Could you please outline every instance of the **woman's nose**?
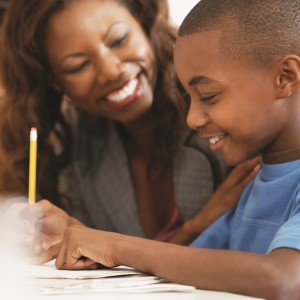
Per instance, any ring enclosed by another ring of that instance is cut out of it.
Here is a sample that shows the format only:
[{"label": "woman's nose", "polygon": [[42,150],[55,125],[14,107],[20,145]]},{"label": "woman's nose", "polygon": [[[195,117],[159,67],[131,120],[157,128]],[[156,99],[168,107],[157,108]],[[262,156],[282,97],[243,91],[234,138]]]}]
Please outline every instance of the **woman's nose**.
[{"label": "woman's nose", "polygon": [[190,128],[194,130],[196,130],[206,125],[208,122],[209,117],[208,116],[205,107],[205,105],[198,100],[191,100],[191,102],[187,117],[187,123]]},{"label": "woman's nose", "polygon": [[115,80],[118,79],[124,70],[124,66],[122,62],[118,56],[113,54],[114,53],[107,53],[106,55],[102,55],[99,59],[98,61],[97,80],[100,85],[103,85],[107,83]]}]

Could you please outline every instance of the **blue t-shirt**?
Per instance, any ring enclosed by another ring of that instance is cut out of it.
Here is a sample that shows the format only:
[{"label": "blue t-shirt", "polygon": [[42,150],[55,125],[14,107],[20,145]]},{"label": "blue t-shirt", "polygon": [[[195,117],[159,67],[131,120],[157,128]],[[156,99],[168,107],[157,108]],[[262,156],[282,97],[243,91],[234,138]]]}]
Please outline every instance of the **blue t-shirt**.
[{"label": "blue t-shirt", "polygon": [[300,159],[292,162],[271,165],[263,163],[261,170],[252,183],[246,188],[236,209],[228,212],[218,219],[199,236],[191,245],[193,247],[219,249],[224,249],[239,250],[262,254],[268,253],[277,248],[285,247],[300,250]]}]

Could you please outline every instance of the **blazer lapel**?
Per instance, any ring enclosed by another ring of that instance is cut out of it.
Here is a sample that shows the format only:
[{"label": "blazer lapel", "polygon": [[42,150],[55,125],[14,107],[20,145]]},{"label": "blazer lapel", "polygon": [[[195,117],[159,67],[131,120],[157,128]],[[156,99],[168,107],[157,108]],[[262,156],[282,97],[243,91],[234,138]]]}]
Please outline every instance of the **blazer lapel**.
[{"label": "blazer lapel", "polygon": [[[136,203],[132,182],[129,171],[129,166],[126,154],[121,140],[114,125],[112,123],[109,129],[109,137],[107,145],[105,147],[104,159],[103,159],[96,175],[94,179],[95,195],[102,205],[101,209],[104,209],[111,223],[117,232],[139,236],[143,236],[144,234],[140,223],[139,214]],[[97,215],[96,210],[93,214]]]}]

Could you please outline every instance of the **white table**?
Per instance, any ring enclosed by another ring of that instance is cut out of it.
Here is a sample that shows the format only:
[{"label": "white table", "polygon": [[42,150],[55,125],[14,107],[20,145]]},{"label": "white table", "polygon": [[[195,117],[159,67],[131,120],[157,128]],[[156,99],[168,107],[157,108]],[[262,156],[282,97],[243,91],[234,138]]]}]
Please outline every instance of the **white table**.
[{"label": "white table", "polygon": [[[27,298],[23,296],[19,299],[38,300],[46,300],[48,299],[55,300],[107,300],[154,300],[152,299],[159,300],[245,300],[249,300],[260,299],[236,294],[213,291],[201,290],[197,290],[190,292],[165,292],[143,293],[129,293],[125,294],[117,293],[106,293],[98,292],[93,290],[92,293],[80,293],[78,294],[74,293],[70,294],[50,295],[41,295],[31,296]],[[37,280],[43,280],[42,278]]]},{"label": "white table", "polygon": [[[28,268],[29,265],[21,265],[13,261],[8,259],[8,256],[0,256],[0,261],[2,266],[0,270],[0,282],[1,286],[0,293],[0,299],[11,300],[68,300],[133,300],[211,300],[244,300],[259,299],[235,294],[221,292],[202,290],[191,289],[187,292],[171,292],[133,293],[115,292],[105,293],[100,290],[91,288],[87,279],[82,279],[82,282],[88,283],[86,290],[79,290],[79,292],[72,290],[68,290],[68,293],[60,294],[53,294],[49,295],[41,294],[39,288],[70,286],[70,284],[74,283],[78,284],[78,280],[74,279],[68,279],[64,278],[60,279],[55,279],[48,277],[29,277]],[[46,268],[51,270],[52,266],[41,266],[41,268]]]},{"label": "white table", "polygon": [[54,300],[101,300],[148,300],[203,300],[251,300],[258,299],[258,298],[249,297],[235,294],[219,292],[202,290],[196,290],[195,292],[187,293],[159,293],[127,294],[112,293],[108,294],[99,293],[91,294],[83,295],[85,294],[55,295],[30,297],[31,300],[45,300],[49,299]]},{"label": "white table", "polygon": [[[114,288],[111,293],[105,293],[98,289],[92,289],[89,285],[88,279],[83,279],[83,282],[88,283],[86,290],[81,290],[77,293],[73,290],[68,290],[68,294],[53,294],[49,295],[41,294],[38,288],[55,287],[64,287],[72,285],[72,283],[78,284],[78,280],[62,278],[63,279],[51,279],[48,277],[29,277],[28,266],[24,269],[25,266],[8,259],[8,254],[5,256],[0,256],[1,267],[0,272],[0,282],[1,286],[0,293],[0,299],[11,300],[45,300],[49,299],[54,300],[117,300],[201,300],[236,300],[259,299],[235,294],[221,292],[202,290],[191,289],[187,292],[170,292],[134,293],[114,292]],[[41,268],[52,268],[50,263],[50,266],[41,266]]]}]

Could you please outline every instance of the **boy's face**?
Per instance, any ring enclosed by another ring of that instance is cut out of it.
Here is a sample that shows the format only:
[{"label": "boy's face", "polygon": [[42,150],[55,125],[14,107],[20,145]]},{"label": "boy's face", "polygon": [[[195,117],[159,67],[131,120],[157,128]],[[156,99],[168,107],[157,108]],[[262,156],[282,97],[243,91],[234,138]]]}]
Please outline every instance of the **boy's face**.
[{"label": "boy's face", "polygon": [[236,164],[263,151],[270,152],[278,150],[277,140],[285,118],[281,109],[280,101],[276,101],[276,88],[274,76],[274,68],[259,68],[238,59],[234,60],[226,58],[226,55],[219,52],[222,46],[219,42],[220,38],[220,31],[208,31],[178,38],[174,51],[175,64],[179,79],[190,96],[191,102],[187,119],[189,127],[199,131],[200,137],[209,140],[212,151],[218,151],[229,164]]}]

